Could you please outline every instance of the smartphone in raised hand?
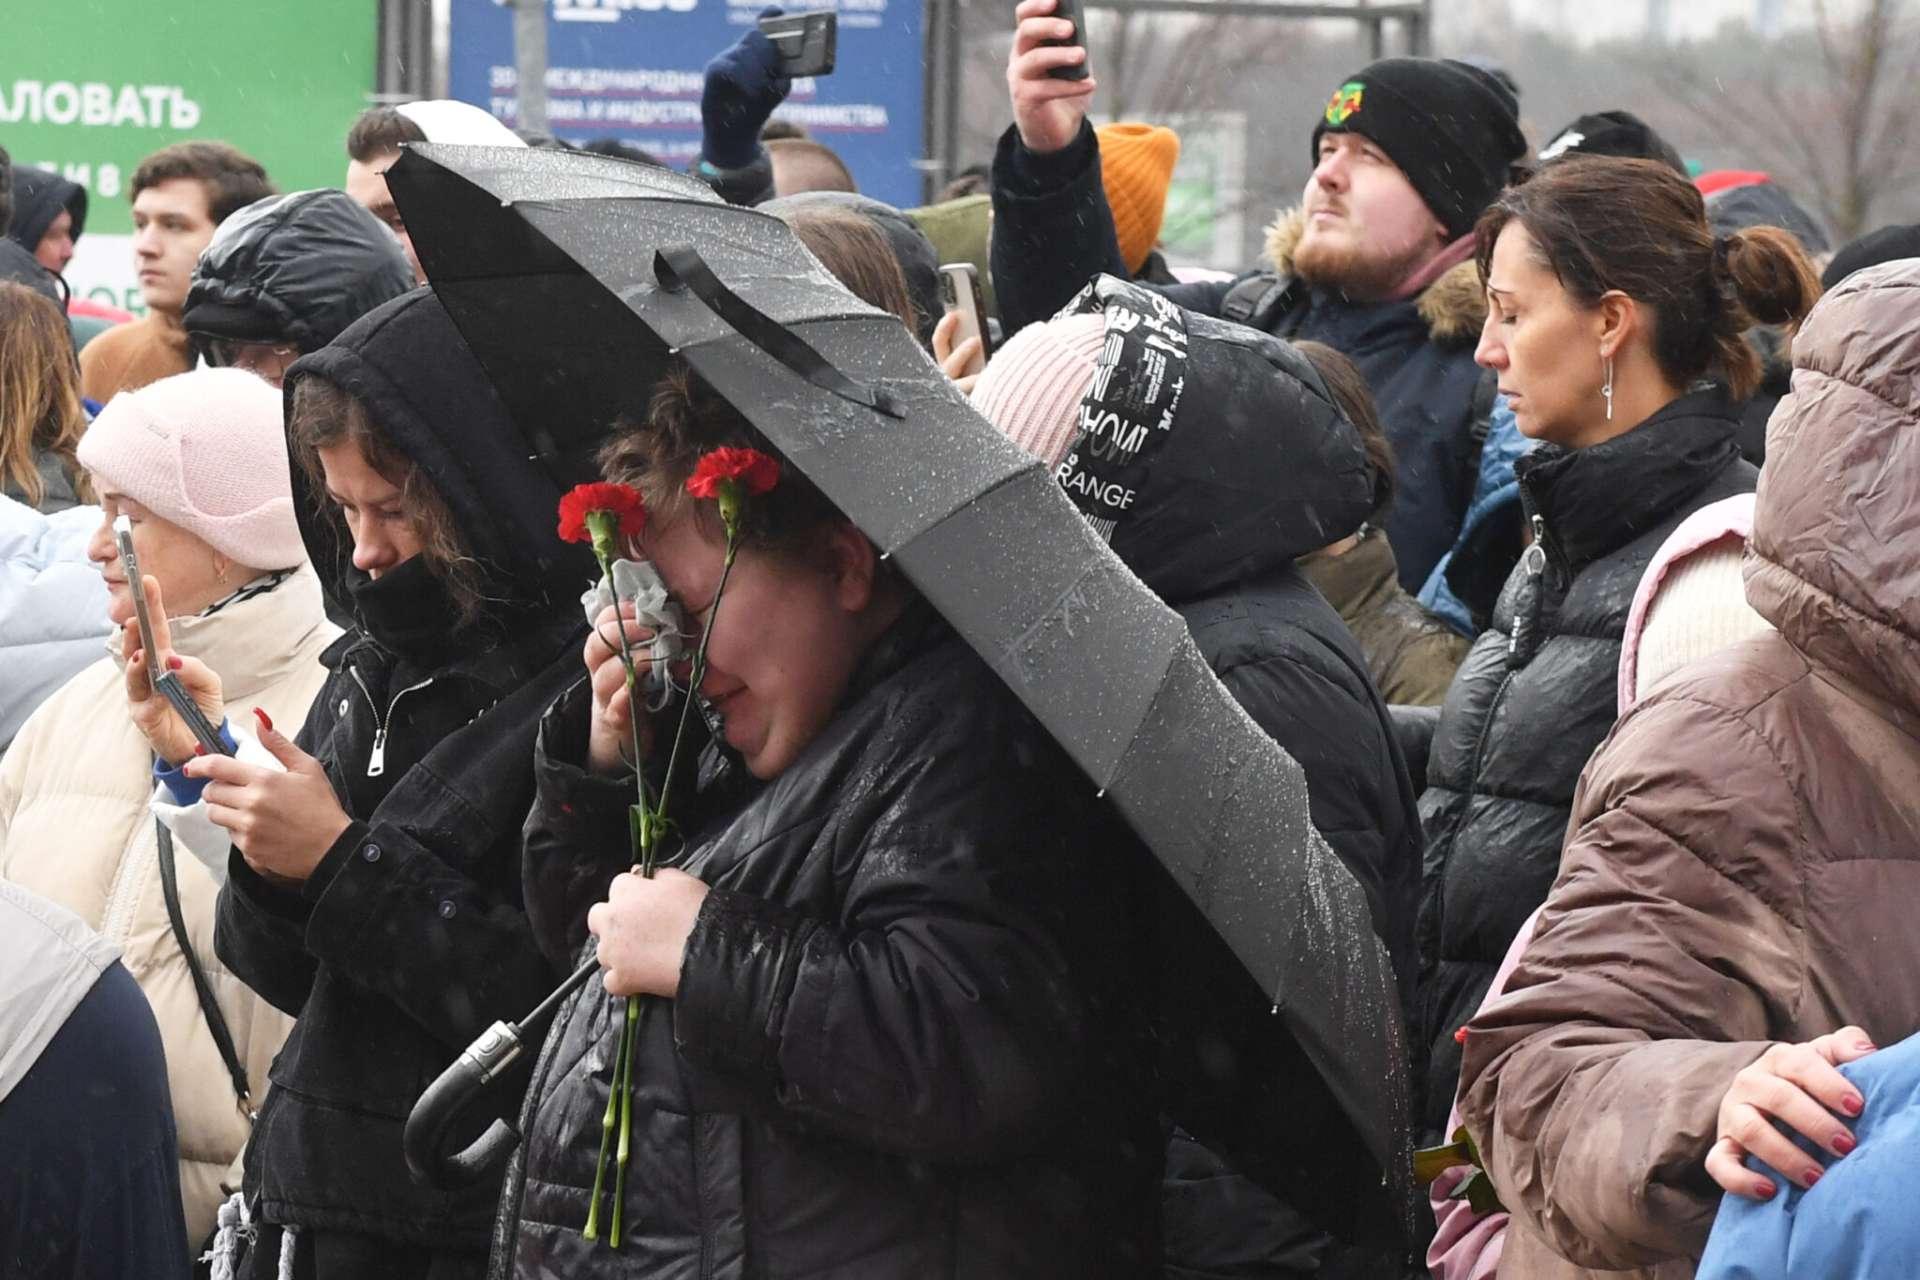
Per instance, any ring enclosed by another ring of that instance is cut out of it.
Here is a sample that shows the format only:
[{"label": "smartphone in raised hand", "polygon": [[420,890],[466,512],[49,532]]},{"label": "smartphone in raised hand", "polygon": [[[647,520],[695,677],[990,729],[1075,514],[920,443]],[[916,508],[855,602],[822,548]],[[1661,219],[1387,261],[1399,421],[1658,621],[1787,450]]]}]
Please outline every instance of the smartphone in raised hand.
[{"label": "smartphone in raised hand", "polygon": [[113,520],[113,529],[118,555],[135,604],[136,621],[152,688],[169,702],[199,744],[209,752],[227,755],[233,754],[177,674],[160,665],[142,574],[133,544],[129,517],[122,515]]},{"label": "smartphone in raised hand", "polygon": [[[1087,46],[1085,31],[1079,0],[1056,0],[1054,17],[1071,22],[1074,28],[1073,36],[1067,38],[1046,40],[1044,44],[1050,46]],[[1052,78],[1074,81],[1086,80],[1089,76],[1090,52],[1088,47],[1088,57],[1078,64],[1055,67],[1048,70],[1047,75]]]},{"label": "smartphone in raised hand", "polygon": [[756,24],[773,44],[779,59],[779,74],[791,78],[831,75],[835,66],[837,42],[837,13],[831,9],[759,18]]}]

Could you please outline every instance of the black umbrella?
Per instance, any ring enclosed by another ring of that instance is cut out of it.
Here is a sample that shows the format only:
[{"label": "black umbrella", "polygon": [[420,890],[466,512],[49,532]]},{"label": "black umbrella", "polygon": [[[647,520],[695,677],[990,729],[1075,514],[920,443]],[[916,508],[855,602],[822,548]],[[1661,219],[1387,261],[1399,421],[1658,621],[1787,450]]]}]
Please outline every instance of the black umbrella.
[{"label": "black umbrella", "polygon": [[[1330,1130],[1315,1098],[1268,1098],[1263,1115],[1223,1116],[1199,1136],[1255,1166],[1288,1135],[1357,1134],[1372,1178],[1321,1190],[1361,1231],[1402,1233],[1410,1223],[1411,1188],[1404,1044],[1392,967],[1373,929],[1363,889],[1311,826],[1303,772],[1237,705],[1202,658],[1182,621],[1117,559],[1047,471],[978,416],[896,320],[846,293],[777,218],[724,204],[694,182],[668,172],[567,153],[425,145],[412,146],[387,176],[432,283],[539,455],[578,468],[620,413],[639,410],[667,358],[678,354],[747,417],[877,545],[984,658],[1110,799],[1245,970],[1229,978],[1264,1017],[1229,1030],[1219,1051],[1258,1071],[1275,1027],[1315,1065],[1347,1122]],[[1278,1162],[1311,1168],[1320,1153],[1295,1151]]]}]

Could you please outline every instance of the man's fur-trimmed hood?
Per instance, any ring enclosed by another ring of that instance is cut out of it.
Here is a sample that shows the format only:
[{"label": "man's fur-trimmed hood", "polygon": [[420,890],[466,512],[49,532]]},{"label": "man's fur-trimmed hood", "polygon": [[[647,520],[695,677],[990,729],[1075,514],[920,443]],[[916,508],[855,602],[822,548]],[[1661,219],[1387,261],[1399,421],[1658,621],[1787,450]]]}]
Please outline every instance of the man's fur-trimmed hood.
[{"label": "man's fur-trimmed hood", "polygon": [[[1475,262],[1470,260],[1453,266],[1425,289],[1417,299],[1416,308],[1428,327],[1430,340],[1438,344],[1454,345],[1477,340],[1487,316],[1486,300]],[[1296,207],[1281,212],[1267,229],[1266,254],[1270,267],[1283,277],[1293,274],[1293,254],[1304,232],[1304,209]]]}]

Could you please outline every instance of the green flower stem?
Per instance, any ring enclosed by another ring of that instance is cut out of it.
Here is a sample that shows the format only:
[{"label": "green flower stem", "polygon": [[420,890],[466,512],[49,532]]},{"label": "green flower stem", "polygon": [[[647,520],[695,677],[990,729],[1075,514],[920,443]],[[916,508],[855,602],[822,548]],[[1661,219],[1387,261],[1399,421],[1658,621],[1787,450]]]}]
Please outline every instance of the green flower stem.
[{"label": "green flower stem", "polygon": [[616,1081],[617,1094],[621,1100],[621,1118],[616,1160],[615,1195],[612,1213],[610,1247],[617,1249],[621,1244],[625,1180],[629,1159],[632,1114],[631,1089],[639,1000],[634,996],[626,1001],[626,1020],[623,1035],[623,1051]]},{"label": "green flower stem", "polygon": [[[624,616],[616,616],[620,650],[633,717],[634,764],[638,797],[635,830],[641,876],[652,878],[656,863],[656,847],[668,828],[668,798],[689,719],[706,667],[707,647],[736,557],[739,543],[739,493],[731,482],[722,487],[720,509],[728,535],[722,574],[707,623],[692,662],[687,698],[683,703],[658,801],[649,802],[642,763],[636,666],[626,637]],[[625,1018],[607,1107],[603,1117],[601,1144],[588,1220],[582,1237],[598,1239],[600,1205],[610,1150],[615,1173],[608,1239],[609,1248],[619,1248],[623,1231],[624,1188],[631,1148],[631,1087],[636,1050],[639,997],[626,999]],[[617,609],[620,602],[609,559],[616,528],[600,513],[590,513],[586,520],[594,536],[594,548]]]},{"label": "green flower stem", "polygon": [[[739,540],[738,514],[726,520],[727,542],[722,575],[716,591],[707,625],[703,629],[690,672],[688,695],[682,710],[662,787],[659,811],[664,814],[691,709],[697,697],[697,690],[704,677],[707,650],[717,619],[718,611],[736,558]],[[651,875],[651,863],[643,864],[643,874]],[[728,509],[723,505],[723,517]]]},{"label": "green flower stem", "polygon": [[[622,1092],[619,1086],[623,1068],[631,1050],[630,1039],[623,1033],[612,1075],[613,1082],[602,1124],[603,1131],[600,1149],[596,1161],[596,1177],[591,1196],[589,1216],[582,1233],[584,1239],[597,1239],[599,1234],[598,1224],[605,1173],[611,1151],[616,1123],[621,1113]],[[616,1215],[614,1230],[617,1238],[618,1227]]]}]

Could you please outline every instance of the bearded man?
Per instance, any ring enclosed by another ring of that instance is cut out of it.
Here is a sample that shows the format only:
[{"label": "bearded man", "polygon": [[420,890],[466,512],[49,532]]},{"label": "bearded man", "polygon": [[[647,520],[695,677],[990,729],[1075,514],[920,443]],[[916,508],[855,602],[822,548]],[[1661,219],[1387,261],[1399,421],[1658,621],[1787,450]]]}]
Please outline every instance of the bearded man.
[{"label": "bearded man", "polygon": [[[1397,462],[1395,503],[1385,525],[1403,586],[1417,592],[1440,557],[1452,547],[1470,502],[1495,390],[1472,360],[1487,308],[1473,261],[1473,223],[1503,187],[1526,148],[1512,91],[1486,71],[1452,60],[1393,58],[1374,62],[1336,87],[1310,138],[1315,164],[1299,207],[1282,213],[1269,230],[1266,263],[1230,281],[1166,286],[1161,291],[1184,308],[1250,325],[1284,338],[1321,341],[1351,358],[1369,382]],[[1050,69],[1085,64],[1085,48],[1051,41],[1074,39],[1073,24],[1052,16],[1055,0],[1023,0],[1007,73],[1015,122],[1000,141],[993,171],[993,278],[1007,332],[1049,317],[1100,272],[1126,277],[1102,186],[1098,140],[1086,120],[1096,81],[1052,78]]]}]

